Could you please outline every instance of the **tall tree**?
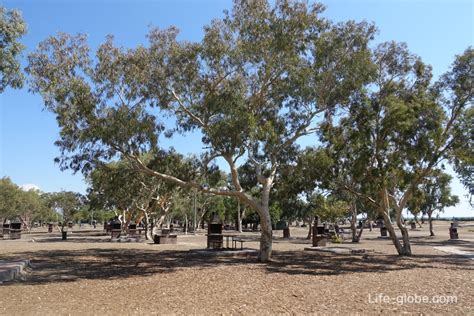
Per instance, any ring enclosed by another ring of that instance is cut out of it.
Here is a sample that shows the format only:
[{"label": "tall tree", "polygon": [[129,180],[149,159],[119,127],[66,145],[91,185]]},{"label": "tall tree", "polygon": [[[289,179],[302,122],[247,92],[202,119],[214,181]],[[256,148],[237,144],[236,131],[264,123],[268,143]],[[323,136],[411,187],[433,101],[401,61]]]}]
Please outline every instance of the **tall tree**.
[{"label": "tall tree", "polygon": [[46,206],[41,192],[37,190],[31,190],[25,191],[14,183],[9,178],[5,177],[0,179],[0,219],[3,219],[3,223],[7,220],[19,220],[30,233],[31,231],[33,220],[40,220],[48,217],[49,214],[46,211]]},{"label": "tall tree", "polygon": [[11,179],[7,177],[0,178],[0,219],[3,219],[2,224],[9,219],[11,219],[16,215],[16,211],[19,205],[20,196],[21,192],[19,187],[11,181]]},{"label": "tall tree", "polygon": [[458,120],[454,126],[456,133],[463,135],[467,141],[458,143],[455,149],[455,153],[451,157],[452,164],[461,182],[469,192],[471,206],[474,206],[474,144],[474,107],[472,107],[473,102],[474,72],[474,49],[469,47],[462,55],[458,56],[453,64],[452,70],[442,76],[437,86],[443,101],[447,104],[467,103],[471,106],[460,115]]},{"label": "tall tree", "polygon": [[435,170],[415,191],[411,200],[408,204],[408,208],[413,212],[421,212],[428,216],[430,235],[435,237],[432,220],[432,215],[436,212],[443,212],[446,207],[454,206],[459,203],[459,197],[451,194],[450,182],[452,178],[449,174],[447,174],[440,170]]},{"label": "tall tree", "polygon": [[22,18],[21,13],[16,10],[9,10],[2,6],[0,6],[0,94],[4,91],[6,87],[19,88],[23,87],[24,77],[20,67],[20,63],[18,59],[25,47],[18,41],[26,32],[26,25]]},{"label": "tall tree", "polygon": [[[411,250],[408,232],[403,223],[402,210],[406,208],[415,191],[434,171],[437,165],[444,160],[455,157],[457,150],[473,140],[469,138],[471,131],[461,129],[462,123],[471,110],[473,98],[472,71],[473,55],[470,49],[456,59],[453,69],[436,84],[431,85],[431,69],[417,57],[409,53],[405,45],[391,42],[379,45],[374,52],[374,63],[377,67],[377,75],[366,91],[353,99],[349,112],[332,125],[328,124],[324,129],[325,139],[328,151],[334,160],[333,177],[339,185],[355,195],[373,204],[383,218],[395,247],[400,255],[411,255]],[[398,227],[402,235],[401,242],[397,237],[392,223],[391,214],[392,209]],[[354,179],[356,186],[349,184],[347,179]],[[447,82],[443,78],[452,78],[452,82]]]},{"label": "tall tree", "polygon": [[40,192],[36,190],[32,190],[24,191],[20,189],[18,205],[16,210],[16,214],[26,229],[31,233],[32,225],[33,221],[40,219],[45,216],[49,215],[47,211],[46,212],[47,207],[43,198]]},{"label": "tall tree", "polygon": [[[91,172],[88,178],[90,183],[89,196],[96,205],[118,211],[117,215],[124,225],[124,229],[134,219],[138,224],[144,217],[146,224],[146,238],[151,239],[154,226],[158,226],[162,223],[170,208],[177,189],[176,185],[161,180],[155,177],[150,177],[143,173],[137,171],[133,164],[126,160],[99,165]],[[195,160],[185,160],[180,154],[172,151],[158,151],[154,156],[146,155],[140,158],[150,169],[174,174],[184,179],[192,179],[196,175],[193,176]],[[152,227],[148,226],[153,223]]]},{"label": "tall tree", "polygon": [[[371,69],[370,52],[367,45],[376,30],[371,24],[351,22],[334,24],[320,16],[324,6],[318,4],[308,5],[297,1],[278,0],[272,8],[266,0],[234,0],[233,11],[225,13],[225,17],[205,27],[202,41],[194,43],[177,40],[178,31],[174,28],[150,31],[149,46],[125,50],[114,46],[111,36],[97,51],[95,60],[90,59],[84,35],[73,36],[60,34],[41,43],[38,50],[30,55],[27,70],[31,76],[31,90],[42,95],[47,109],[56,114],[61,131],[61,139],[57,142],[63,155],[59,158],[62,167],[88,172],[98,160],[107,161],[118,154],[134,162],[142,172],[183,187],[193,188],[205,193],[235,197],[256,211],[260,216],[261,236],[259,259],[264,262],[271,257],[272,237],[270,210],[270,193],[278,170],[294,153],[295,142],[301,137],[314,132],[319,122],[334,111],[338,106],[346,104],[355,91],[366,82]],[[165,135],[199,130],[206,149],[202,166],[218,157],[223,157],[231,171],[232,188],[206,187],[195,181],[186,181],[175,176],[150,169],[141,161],[140,154],[146,151],[155,152],[159,146],[158,139],[164,128],[160,120],[163,114],[173,116],[177,125]],[[241,187],[237,163],[246,160],[253,168],[262,189],[258,197],[252,196]]]},{"label": "tall tree", "polygon": [[78,193],[69,191],[63,191],[59,192],[49,193],[47,196],[47,201],[48,205],[51,209],[62,217],[61,224],[61,232],[65,232],[65,227],[69,221],[71,221],[74,217],[74,215],[80,211],[86,202],[85,197]]}]

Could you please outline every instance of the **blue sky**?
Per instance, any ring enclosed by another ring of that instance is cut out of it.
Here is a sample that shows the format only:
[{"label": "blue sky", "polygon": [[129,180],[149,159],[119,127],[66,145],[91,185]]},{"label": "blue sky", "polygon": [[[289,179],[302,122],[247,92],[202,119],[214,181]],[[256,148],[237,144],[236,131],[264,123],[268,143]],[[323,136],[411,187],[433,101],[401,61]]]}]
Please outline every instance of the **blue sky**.
[{"label": "blue sky", "polygon": [[[104,39],[107,34],[113,34],[117,44],[129,47],[147,43],[145,38],[150,26],[166,27],[175,24],[181,31],[180,39],[199,40],[202,35],[202,27],[213,18],[221,17],[223,9],[230,9],[232,1],[216,0],[126,0],[71,0],[67,1],[53,0],[3,0],[1,4],[10,9],[16,8],[21,11],[28,26],[28,34],[21,40],[26,47],[25,56],[37,46],[39,42],[59,31],[73,33],[87,33],[91,47],[97,47]],[[433,67],[435,78],[449,69],[454,56],[473,44],[474,20],[474,2],[467,0],[396,0],[332,0],[323,2],[327,7],[325,16],[335,21],[354,20],[367,20],[375,23],[380,32],[373,44],[390,40],[406,42],[411,50]],[[58,128],[53,114],[44,111],[40,96],[29,94],[26,88],[21,90],[7,89],[0,97],[0,177],[9,175],[16,184],[35,184],[44,191],[70,190],[84,192],[86,187],[81,175],[72,175],[70,171],[61,172],[52,160],[60,153],[53,143],[58,137]],[[453,181],[453,191],[461,197],[462,203],[446,212],[445,216],[474,216],[464,196],[466,192],[457,181]],[[200,151],[199,140],[178,138],[172,140],[174,147],[184,153]]]}]

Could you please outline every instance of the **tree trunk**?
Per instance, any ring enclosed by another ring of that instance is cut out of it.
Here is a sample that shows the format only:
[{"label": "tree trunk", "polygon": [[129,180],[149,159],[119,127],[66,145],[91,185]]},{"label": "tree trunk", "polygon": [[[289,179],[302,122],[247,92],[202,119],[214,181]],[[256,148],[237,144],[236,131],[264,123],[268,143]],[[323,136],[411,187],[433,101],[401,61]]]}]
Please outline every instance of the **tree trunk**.
[{"label": "tree trunk", "polygon": [[149,216],[148,212],[145,212],[145,236],[146,240],[153,240],[153,227],[150,227],[149,225],[150,223]]},{"label": "tree trunk", "polygon": [[20,220],[27,229],[29,235],[30,233],[31,235],[31,230],[32,228],[30,224],[28,223],[32,222],[26,218],[24,218],[20,216]]},{"label": "tree trunk", "polygon": [[395,247],[397,251],[400,255],[404,253],[404,251],[402,245],[397,237],[392,223],[390,218],[388,214],[388,209],[387,212],[383,211],[382,214],[384,220],[384,224],[387,229],[388,232],[391,240]]},{"label": "tree trunk", "polygon": [[[167,214],[164,214],[159,217],[161,218],[159,218],[154,226],[155,227],[159,227],[157,228],[161,227],[161,226],[163,223],[165,219],[166,215]],[[152,230],[153,232],[153,228],[152,226]]]},{"label": "tree trunk", "polygon": [[258,256],[258,260],[262,262],[270,261],[272,250],[272,225],[269,210],[269,206],[270,192],[272,185],[273,177],[267,179],[263,186],[261,203],[257,209],[260,219],[261,230],[260,251]]},{"label": "tree trunk", "polygon": [[185,214],[185,220],[184,225],[185,223],[184,231],[185,235],[187,235],[188,227],[188,221],[187,214]]},{"label": "tree trunk", "polygon": [[350,224],[352,235],[352,242],[356,242],[355,243],[359,242],[359,240],[357,234],[357,229],[356,225],[357,219],[357,210],[355,206],[356,205],[352,205],[351,216],[351,220]]},{"label": "tree trunk", "polygon": [[260,246],[260,250],[258,258],[259,261],[264,262],[269,261],[271,256],[272,250],[272,229],[271,220],[269,212],[268,205],[267,206],[262,208],[262,209],[259,213],[260,217],[261,233]]},{"label": "tree trunk", "polygon": [[434,229],[433,231],[433,226],[432,211],[428,212],[428,218],[429,224],[430,236],[435,236]]},{"label": "tree trunk", "polygon": [[422,226],[419,221],[418,218],[418,216],[416,215],[414,215],[415,223],[418,224],[419,228],[422,228]]},{"label": "tree trunk", "polygon": [[403,244],[401,249],[402,251],[398,253],[400,254],[398,255],[405,255],[409,256],[412,255],[410,242],[407,228],[405,226],[402,222],[402,208],[401,208],[397,206],[395,207],[396,215],[396,220],[398,228],[399,228],[402,235]]},{"label": "tree trunk", "polygon": [[241,200],[237,199],[237,231],[240,233],[242,233],[242,219],[241,212],[240,201]]},{"label": "tree trunk", "polygon": [[[308,239],[308,240],[312,238],[312,224],[314,220],[314,217],[310,217],[310,218],[308,223],[309,229],[306,239]],[[305,224],[305,220],[303,218],[303,224]]]},{"label": "tree trunk", "polygon": [[363,232],[365,224],[367,220],[368,219],[363,220],[362,223],[362,227],[357,232],[357,225],[356,227],[357,219],[357,210],[355,206],[354,205],[352,212],[351,224],[352,240],[353,243],[357,243],[360,242],[361,236]]},{"label": "tree trunk", "polygon": [[147,212],[144,212],[144,220],[145,234],[145,238],[146,240],[150,240],[148,225],[148,216]]},{"label": "tree trunk", "polygon": [[198,222],[197,227],[201,229],[204,229],[204,225],[205,221],[204,218],[207,213],[207,209],[204,205],[206,204],[203,204],[200,209],[200,212],[198,214]]},{"label": "tree trunk", "polygon": [[391,239],[399,255],[411,255],[411,250],[410,243],[408,237],[408,232],[406,228],[402,224],[401,212],[400,208],[396,209],[396,219],[397,225],[400,230],[402,234],[403,244],[400,241],[397,236],[390,218],[389,213],[389,206],[388,195],[386,190],[382,190],[382,201],[380,209],[379,208],[380,212],[383,217],[385,225],[389,233]]},{"label": "tree trunk", "polygon": [[363,232],[367,219],[362,222],[362,226],[358,232],[357,236],[356,237],[357,242],[359,242],[361,238]]},{"label": "tree trunk", "polygon": [[400,230],[402,235],[403,243],[402,252],[399,252],[399,255],[405,255],[409,256],[412,255],[410,242],[409,238],[408,231],[405,226],[400,222],[402,221],[397,221],[397,225]]}]

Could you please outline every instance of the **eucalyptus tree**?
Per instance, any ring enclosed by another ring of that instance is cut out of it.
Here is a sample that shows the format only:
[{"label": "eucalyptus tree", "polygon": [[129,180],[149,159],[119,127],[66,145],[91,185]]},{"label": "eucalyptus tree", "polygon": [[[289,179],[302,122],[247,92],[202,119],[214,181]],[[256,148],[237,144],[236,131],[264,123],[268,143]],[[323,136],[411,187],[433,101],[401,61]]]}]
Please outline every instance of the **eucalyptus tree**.
[{"label": "eucalyptus tree", "polygon": [[20,220],[29,233],[31,233],[32,225],[35,220],[40,220],[44,217],[48,217],[47,207],[42,197],[42,193],[37,190],[30,189],[32,190],[25,191],[19,188],[17,205],[16,209],[15,214]]},{"label": "eucalyptus tree", "polygon": [[26,191],[11,181],[8,177],[0,178],[0,219],[3,219],[3,223],[7,220],[19,220],[26,228],[30,233],[31,231],[33,221],[37,220],[41,220],[49,216],[46,210],[46,204],[44,203],[43,194],[37,190],[30,190]]},{"label": "eucalyptus tree", "polygon": [[2,224],[16,215],[16,210],[19,205],[19,200],[20,200],[19,196],[21,192],[20,188],[7,177],[0,178],[0,219],[3,219]]},{"label": "eucalyptus tree", "polygon": [[446,105],[454,108],[460,104],[466,104],[469,106],[463,111],[455,112],[451,119],[454,131],[459,137],[453,149],[453,153],[450,157],[450,161],[461,182],[469,192],[471,206],[474,206],[474,202],[472,198],[474,195],[474,128],[474,109],[473,105],[474,75],[474,49],[470,46],[464,53],[458,56],[452,66],[452,70],[443,75],[436,87],[439,92],[441,101]]},{"label": "eucalyptus tree", "polygon": [[436,212],[443,212],[446,207],[454,206],[459,203],[459,197],[451,194],[450,182],[453,178],[448,174],[438,169],[433,172],[413,193],[414,198],[408,203],[408,207],[411,211],[420,212],[428,216],[430,236],[435,236],[433,228],[432,215]]},{"label": "eucalyptus tree", "polygon": [[321,194],[314,194],[311,198],[311,205],[314,209],[314,213],[322,222],[336,223],[341,220],[346,218],[349,214],[350,206],[346,201],[342,200],[336,195],[330,195],[326,196]]},{"label": "eucalyptus tree", "polygon": [[[338,121],[326,125],[323,130],[324,139],[329,155],[334,161],[332,169],[334,182],[356,196],[373,204],[383,218],[393,243],[400,255],[412,255],[408,231],[403,223],[402,210],[407,207],[417,187],[424,183],[442,161],[455,158],[457,152],[468,144],[472,145],[471,131],[463,129],[464,123],[472,111],[473,92],[472,75],[473,54],[472,49],[467,49],[462,56],[457,56],[452,69],[435,84],[431,84],[431,68],[407,50],[406,45],[392,42],[379,45],[374,52],[374,64],[377,68],[377,75],[365,91],[354,98],[347,114],[340,116]],[[397,238],[391,218],[391,210],[394,214],[396,223],[402,235],[402,241]],[[352,180],[356,185],[349,185]]]},{"label": "eucalyptus tree", "polygon": [[136,183],[133,178],[134,172],[127,168],[125,163],[118,162],[111,163],[97,166],[88,176],[87,180],[89,184],[88,192],[88,196],[91,202],[91,206],[95,209],[105,209],[114,211],[116,217],[122,222],[127,218],[127,214],[131,212],[134,206],[134,202],[137,194],[137,187],[140,188],[140,184],[134,186]]},{"label": "eucalyptus tree", "polygon": [[[442,91],[448,91],[445,102],[460,102],[466,102],[463,100],[467,99],[471,106],[461,115],[458,123],[456,124],[457,132],[461,134],[466,134],[467,142],[462,142],[456,147],[454,155],[452,155],[451,160],[454,170],[457,174],[461,182],[468,191],[470,198],[471,207],[474,207],[474,140],[474,107],[472,107],[472,95],[474,72],[474,49],[469,48],[463,54],[459,56],[453,66],[453,70],[445,75],[440,79],[439,88]],[[470,101],[469,96],[465,93],[470,90],[471,92]]]},{"label": "eucalyptus tree", "polygon": [[[315,132],[320,122],[338,107],[346,104],[358,88],[367,82],[371,67],[368,43],[373,37],[376,28],[367,23],[348,22],[335,24],[320,16],[324,8],[319,4],[308,5],[299,1],[278,0],[273,7],[265,0],[235,0],[232,10],[204,27],[204,36],[200,42],[178,41],[178,30],[173,27],[163,30],[154,29],[148,34],[149,45],[126,50],[115,46],[111,36],[96,51],[96,57],[92,58],[84,35],[73,36],[62,34],[46,39],[29,58],[28,72],[31,76],[30,89],[42,95],[46,108],[56,114],[61,133],[57,143],[62,153],[58,160],[62,167],[89,172],[98,161],[109,161],[118,155],[131,161],[145,174],[188,188],[211,194],[234,197],[257,212],[260,218],[261,236],[259,259],[264,262],[271,257],[272,237],[270,210],[270,193],[279,167],[295,154],[295,142],[301,137]],[[226,162],[231,173],[232,183],[230,188],[209,187],[148,168],[139,157],[144,151],[152,154],[159,149],[159,135],[185,134],[197,130],[202,136],[204,150],[201,168],[220,156]],[[254,197],[241,187],[238,165],[246,162],[252,166],[262,190],[260,196]],[[170,116],[176,125],[166,131],[162,116]]]},{"label": "eucalyptus tree", "polygon": [[[178,187],[155,177],[150,177],[144,173],[138,172],[134,165],[128,159],[99,165],[89,174],[89,195],[97,206],[119,211],[121,214],[116,213],[125,228],[132,220],[139,222],[145,218],[145,234],[148,239],[152,239],[152,231],[155,226],[160,226],[168,213],[177,194]],[[195,177],[194,173],[196,160],[185,159],[173,150],[165,151],[158,151],[153,155],[142,155],[141,160],[152,170],[170,173],[185,179],[190,179]],[[151,230],[147,229],[151,223]]]},{"label": "eucalyptus tree", "polygon": [[115,217],[121,222],[123,230],[127,230],[128,224],[132,221],[140,221],[144,215],[146,218],[145,235],[147,239],[151,238],[148,228],[149,219],[154,199],[160,198],[155,196],[155,187],[148,183],[148,185],[140,181],[135,171],[128,166],[127,162],[120,161],[98,166],[89,174],[88,181],[89,182],[88,195],[94,209],[104,209],[111,210],[115,213]]},{"label": "eucalyptus tree", "polygon": [[[193,223],[195,230],[202,226],[205,219],[210,219],[211,212],[216,212],[222,215],[227,207],[224,205],[228,204],[229,197],[218,195],[212,195],[203,193],[198,190],[194,189],[188,193],[192,194],[192,206],[190,209],[194,213],[189,215],[194,218]],[[213,168],[206,168],[204,173],[199,172],[194,180],[199,183],[204,187],[211,187],[229,188],[229,175],[222,171],[216,166],[211,167]]]},{"label": "eucalyptus tree", "polygon": [[[372,231],[372,221],[378,217],[378,211],[375,205],[362,198],[353,195],[346,200],[350,206],[350,222],[352,237],[352,242],[356,243],[361,241],[362,234],[367,222],[368,222],[370,231]],[[357,226],[357,218],[359,215],[366,216],[359,222],[362,224],[358,231]]]},{"label": "eucalyptus tree", "polygon": [[61,216],[61,232],[65,233],[65,227],[69,221],[73,220],[75,214],[81,211],[86,203],[86,198],[82,195],[78,193],[70,191],[63,191],[59,192],[48,193],[46,199],[48,207],[54,212]]},{"label": "eucalyptus tree", "polygon": [[[284,216],[289,218],[294,217],[300,218],[305,222],[309,223],[309,229],[307,237],[310,240],[312,233],[312,225],[316,216],[325,221],[333,221],[336,219],[340,219],[348,216],[347,205],[338,204],[343,201],[342,196],[343,191],[335,189],[332,182],[332,175],[328,171],[332,162],[323,149],[314,147],[308,147],[300,152],[296,160],[289,164],[281,168],[280,177],[275,189],[275,194],[282,203],[284,208]],[[333,207],[337,204],[344,207]],[[347,204],[347,198],[345,202]]]},{"label": "eucalyptus tree", "polygon": [[24,78],[18,58],[19,58],[25,47],[18,41],[26,32],[26,25],[22,18],[21,13],[16,10],[10,10],[0,5],[0,94],[4,91],[6,87],[19,88],[23,87]]}]

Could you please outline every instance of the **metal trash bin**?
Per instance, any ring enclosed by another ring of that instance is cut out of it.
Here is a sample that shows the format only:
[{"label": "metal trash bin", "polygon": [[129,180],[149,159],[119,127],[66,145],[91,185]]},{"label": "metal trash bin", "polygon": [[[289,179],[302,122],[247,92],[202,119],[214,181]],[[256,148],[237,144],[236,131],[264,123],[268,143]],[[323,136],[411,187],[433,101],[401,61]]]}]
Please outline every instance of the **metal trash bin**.
[{"label": "metal trash bin", "polygon": [[450,239],[459,239],[458,233],[457,230],[456,226],[455,228],[453,223],[451,223],[451,227],[449,229]]},{"label": "metal trash bin", "polygon": [[21,239],[21,223],[11,223],[10,226],[10,239]]}]

